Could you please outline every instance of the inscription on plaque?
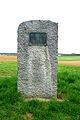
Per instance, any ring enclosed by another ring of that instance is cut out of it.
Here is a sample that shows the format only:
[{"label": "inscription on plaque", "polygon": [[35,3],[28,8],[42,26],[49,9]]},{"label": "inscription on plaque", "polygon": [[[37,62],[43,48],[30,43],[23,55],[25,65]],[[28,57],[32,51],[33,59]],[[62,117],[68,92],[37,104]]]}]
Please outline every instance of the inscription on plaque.
[{"label": "inscription on plaque", "polygon": [[33,32],[29,34],[29,45],[33,45],[37,46],[41,45],[39,46],[43,45],[46,46],[47,44],[47,34],[45,33],[39,33]]}]

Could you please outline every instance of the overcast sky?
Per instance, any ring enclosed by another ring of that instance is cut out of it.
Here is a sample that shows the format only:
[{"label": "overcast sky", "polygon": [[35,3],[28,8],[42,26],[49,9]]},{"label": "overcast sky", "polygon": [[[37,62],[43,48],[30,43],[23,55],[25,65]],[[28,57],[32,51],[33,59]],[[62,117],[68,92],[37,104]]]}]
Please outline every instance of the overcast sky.
[{"label": "overcast sky", "polygon": [[17,29],[20,23],[24,21],[33,20],[50,20],[59,24],[58,27],[59,27],[58,32],[58,52],[61,53],[80,53],[80,0],[1,0],[0,3],[0,52],[17,52]]}]

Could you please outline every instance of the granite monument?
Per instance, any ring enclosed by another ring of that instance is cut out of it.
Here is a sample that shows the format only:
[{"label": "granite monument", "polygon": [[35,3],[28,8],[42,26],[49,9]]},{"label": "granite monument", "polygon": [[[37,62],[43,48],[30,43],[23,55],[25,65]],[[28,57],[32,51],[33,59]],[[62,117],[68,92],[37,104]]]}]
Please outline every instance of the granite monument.
[{"label": "granite monument", "polygon": [[22,93],[21,94],[29,98],[48,98],[57,97],[57,61],[58,43],[58,24],[54,22],[47,20],[30,20],[32,21],[27,21],[20,24],[18,28],[18,47],[17,51],[18,51],[17,55],[18,61],[18,82],[17,80],[18,91]]}]

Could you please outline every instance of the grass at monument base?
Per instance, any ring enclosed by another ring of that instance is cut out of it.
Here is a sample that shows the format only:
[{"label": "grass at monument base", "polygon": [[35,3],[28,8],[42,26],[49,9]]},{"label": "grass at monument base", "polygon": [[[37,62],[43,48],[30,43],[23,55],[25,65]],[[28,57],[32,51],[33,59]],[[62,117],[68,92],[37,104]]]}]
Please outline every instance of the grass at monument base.
[{"label": "grass at monument base", "polygon": [[59,65],[58,68],[58,100],[51,99],[50,101],[37,101],[39,100],[24,101],[20,94],[20,93],[17,92],[17,63],[15,62],[0,62],[0,120],[80,120],[80,66],[69,66]]}]

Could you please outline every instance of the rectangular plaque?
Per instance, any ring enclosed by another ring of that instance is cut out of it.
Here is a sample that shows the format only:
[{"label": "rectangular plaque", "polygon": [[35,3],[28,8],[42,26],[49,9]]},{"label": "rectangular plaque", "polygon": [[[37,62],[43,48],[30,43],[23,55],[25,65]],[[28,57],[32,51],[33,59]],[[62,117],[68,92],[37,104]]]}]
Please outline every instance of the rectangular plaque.
[{"label": "rectangular plaque", "polygon": [[45,33],[41,33],[33,32],[29,34],[29,45],[39,45],[37,46],[41,45],[45,45],[46,47],[47,43],[47,34]]}]

